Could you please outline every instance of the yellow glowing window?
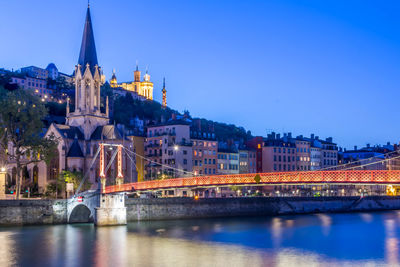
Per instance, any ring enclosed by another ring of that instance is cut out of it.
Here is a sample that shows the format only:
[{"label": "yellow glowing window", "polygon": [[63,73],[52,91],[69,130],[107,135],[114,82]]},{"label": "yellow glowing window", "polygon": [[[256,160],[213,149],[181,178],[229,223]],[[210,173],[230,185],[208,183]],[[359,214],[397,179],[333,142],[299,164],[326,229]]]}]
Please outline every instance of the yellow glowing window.
[{"label": "yellow glowing window", "polygon": [[261,144],[258,144],[257,148],[258,146],[258,149],[261,149]]}]

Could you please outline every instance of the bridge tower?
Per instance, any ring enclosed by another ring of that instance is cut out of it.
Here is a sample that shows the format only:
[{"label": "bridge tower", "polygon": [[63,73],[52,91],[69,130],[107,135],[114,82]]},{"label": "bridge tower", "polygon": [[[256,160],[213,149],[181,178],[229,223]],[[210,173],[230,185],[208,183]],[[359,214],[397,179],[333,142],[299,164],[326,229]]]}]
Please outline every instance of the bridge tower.
[{"label": "bridge tower", "polygon": [[[94,221],[95,225],[99,226],[120,225],[124,225],[127,223],[126,216],[125,197],[125,193],[111,194],[105,194],[106,185],[107,179],[106,174],[108,169],[111,165],[117,156],[117,170],[116,185],[120,186],[124,183],[124,178],[122,168],[122,145],[118,145],[106,144],[103,143],[99,145],[100,149],[100,172],[99,174],[101,182],[99,205],[95,209],[95,216]],[[116,147],[116,151],[113,154],[110,161],[106,167],[105,156],[105,147],[107,146]]]}]

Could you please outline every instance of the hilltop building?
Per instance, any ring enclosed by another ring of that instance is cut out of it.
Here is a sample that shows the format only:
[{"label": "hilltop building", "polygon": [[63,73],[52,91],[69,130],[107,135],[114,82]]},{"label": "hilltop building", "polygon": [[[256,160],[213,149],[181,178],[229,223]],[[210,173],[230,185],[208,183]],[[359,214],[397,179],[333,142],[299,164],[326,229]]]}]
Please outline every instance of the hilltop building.
[{"label": "hilltop building", "polygon": [[139,70],[138,64],[135,71],[134,72],[134,80],[129,82],[126,82],[118,83],[115,71],[113,71],[113,74],[110,80],[110,86],[113,88],[122,88],[125,90],[136,93],[139,96],[147,100],[153,100],[153,84],[150,80],[150,75],[149,75],[147,70],[146,69],[146,73],[143,77],[143,79],[141,79],[141,73]]}]

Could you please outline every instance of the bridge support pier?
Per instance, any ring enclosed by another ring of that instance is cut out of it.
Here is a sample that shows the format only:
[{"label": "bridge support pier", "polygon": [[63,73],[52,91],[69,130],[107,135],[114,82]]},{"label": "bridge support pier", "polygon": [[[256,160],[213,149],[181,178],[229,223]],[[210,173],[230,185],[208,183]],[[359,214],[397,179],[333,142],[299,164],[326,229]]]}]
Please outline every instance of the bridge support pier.
[{"label": "bridge support pier", "polygon": [[127,214],[125,204],[125,194],[121,193],[119,194],[102,194],[100,197],[100,203],[99,207],[95,208],[95,217],[94,222],[96,226],[127,225]]}]

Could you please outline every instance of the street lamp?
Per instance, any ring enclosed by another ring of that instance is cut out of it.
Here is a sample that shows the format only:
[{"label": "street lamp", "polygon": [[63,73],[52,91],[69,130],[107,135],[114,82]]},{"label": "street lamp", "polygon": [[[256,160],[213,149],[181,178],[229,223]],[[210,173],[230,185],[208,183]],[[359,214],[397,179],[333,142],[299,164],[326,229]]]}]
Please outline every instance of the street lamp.
[{"label": "street lamp", "polygon": [[175,145],[174,148],[175,152],[176,151],[179,149],[178,145]]}]

